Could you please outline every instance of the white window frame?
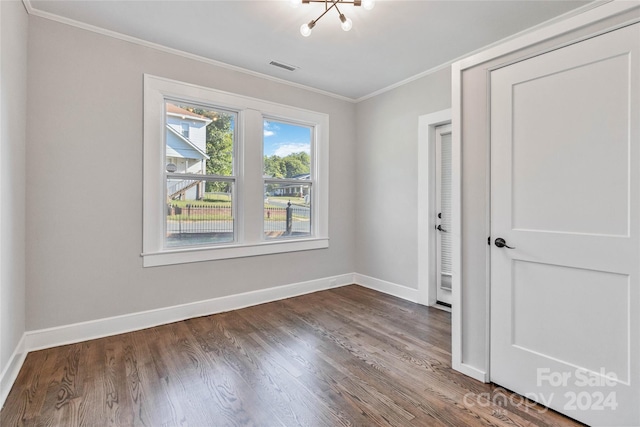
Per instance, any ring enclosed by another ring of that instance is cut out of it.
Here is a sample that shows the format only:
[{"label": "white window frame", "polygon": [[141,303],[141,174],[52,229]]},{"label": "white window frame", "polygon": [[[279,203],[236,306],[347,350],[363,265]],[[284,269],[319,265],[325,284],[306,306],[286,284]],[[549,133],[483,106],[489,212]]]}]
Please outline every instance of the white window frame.
[{"label": "white window frame", "polygon": [[[143,266],[147,267],[253,256],[327,248],[329,244],[328,227],[329,118],[327,114],[315,112],[155,76],[144,74],[143,199]],[[236,125],[235,174],[236,242],[217,245],[164,249],[166,188],[164,181],[165,143],[165,102],[167,98],[239,112]],[[265,117],[281,119],[314,127],[314,139],[312,143],[312,177],[313,187],[311,203],[312,226],[311,235],[298,238],[264,240],[263,121]]]},{"label": "white window frame", "polygon": [[[315,220],[313,206],[314,201],[315,203],[314,193],[316,188],[316,184],[314,178],[316,176],[315,171],[317,165],[314,161],[314,157],[316,141],[315,133],[316,133],[315,125],[311,125],[307,123],[293,121],[291,118],[266,115],[263,114],[263,121],[270,121],[300,126],[310,126],[312,129],[312,135],[310,147],[311,152],[310,179],[298,180],[299,179],[276,178],[267,178],[263,176],[263,187],[268,184],[290,184],[309,185],[311,192],[311,208],[310,212],[311,230],[311,235],[313,235],[313,228]],[[276,238],[268,238],[267,239],[263,221],[263,240],[272,242],[272,241],[288,239],[299,239],[299,237],[293,236],[283,236]],[[262,160],[262,169],[264,172],[264,137],[262,151],[263,155]]]}]

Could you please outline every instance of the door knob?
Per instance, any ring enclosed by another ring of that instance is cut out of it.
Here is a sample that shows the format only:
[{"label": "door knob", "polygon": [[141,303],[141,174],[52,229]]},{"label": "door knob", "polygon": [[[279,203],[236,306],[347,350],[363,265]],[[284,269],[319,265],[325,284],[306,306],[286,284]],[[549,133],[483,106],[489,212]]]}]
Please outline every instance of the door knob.
[{"label": "door knob", "polygon": [[441,225],[439,225],[435,228],[438,230],[442,232],[446,232],[448,231],[444,229],[444,227],[443,229]]},{"label": "door knob", "polygon": [[497,238],[494,243],[495,245],[496,246],[500,248],[505,247],[509,249],[515,249],[515,247],[508,246],[503,238]]}]

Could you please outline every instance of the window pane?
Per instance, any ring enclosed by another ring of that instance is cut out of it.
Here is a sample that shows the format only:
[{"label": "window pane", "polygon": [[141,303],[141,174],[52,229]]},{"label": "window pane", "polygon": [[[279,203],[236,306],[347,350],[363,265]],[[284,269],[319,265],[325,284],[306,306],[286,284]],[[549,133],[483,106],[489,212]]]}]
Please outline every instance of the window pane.
[{"label": "window pane", "polygon": [[233,183],[220,181],[193,180],[169,177],[167,183],[166,233],[165,247],[176,247],[223,243],[234,241],[233,194]]},{"label": "window pane", "polygon": [[311,235],[311,185],[307,183],[292,184],[266,183],[265,187],[264,210],[264,231],[266,239],[273,239],[287,237],[294,237],[307,236]]},{"label": "window pane", "polygon": [[264,168],[263,173],[265,177],[272,178],[296,178],[309,179],[311,160],[311,144],[313,131],[312,127],[291,124],[269,120],[264,120],[264,135],[263,142]]},{"label": "window pane", "polygon": [[168,173],[181,173],[229,176],[233,175],[234,132],[236,120],[236,113],[179,103],[166,102],[166,130],[165,168]]}]

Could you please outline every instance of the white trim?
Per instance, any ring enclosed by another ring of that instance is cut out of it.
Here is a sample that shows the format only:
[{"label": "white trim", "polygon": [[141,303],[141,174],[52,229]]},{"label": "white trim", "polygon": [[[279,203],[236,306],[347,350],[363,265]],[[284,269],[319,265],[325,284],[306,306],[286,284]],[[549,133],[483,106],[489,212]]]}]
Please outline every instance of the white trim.
[{"label": "white trim", "polygon": [[485,383],[489,383],[489,378],[487,372],[482,371],[476,368],[462,362],[456,370],[478,381]]},{"label": "white trim", "polygon": [[[599,22],[610,17],[637,9],[640,5],[637,1],[631,2],[615,0],[603,3],[595,2],[580,13],[536,29],[506,42],[452,64],[452,108],[453,190],[454,194],[452,199],[453,221],[452,228],[460,230],[461,222],[460,210],[461,206],[461,139],[461,114],[462,72],[466,69],[531,46],[563,35]],[[485,371],[470,366],[462,362],[462,320],[463,310],[461,294],[461,275],[453,276],[452,287],[453,306],[452,315],[452,365],[454,369],[472,377],[487,382],[490,377],[490,340],[489,329],[487,329]],[[454,239],[454,244],[452,262],[454,271],[461,268],[461,248],[458,239]],[[490,316],[489,293],[487,289],[487,301],[482,302],[487,306],[487,316]],[[556,46],[548,48],[545,52],[558,48]],[[486,286],[488,290],[490,284],[487,278]],[[483,380],[476,375],[482,374]],[[491,263],[488,254],[487,263]],[[486,220],[490,223],[490,215]]]},{"label": "white trim", "polygon": [[212,248],[190,248],[146,253],[140,254],[143,258],[143,267],[150,267],[188,263],[225,259],[248,257],[273,254],[320,249],[324,249],[329,247],[329,238],[316,238],[314,239],[299,239],[271,241],[262,242],[258,244],[232,245],[228,245]]},{"label": "white trim", "polygon": [[452,116],[451,120],[452,126],[452,222],[451,226],[452,230],[457,232],[457,237],[452,240],[452,271],[458,273],[452,275],[452,312],[451,323],[452,345],[452,368],[463,373],[462,358],[462,314],[463,310],[461,292],[462,277],[461,260],[461,239],[462,235],[461,228],[461,136],[461,77],[460,64],[455,62],[452,66]]},{"label": "white trim", "polygon": [[23,334],[8,362],[4,370],[0,375],[0,407],[1,409],[13,385],[14,384],[26,358],[27,354],[25,343],[25,335]]},{"label": "white trim", "polygon": [[418,303],[418,290],[416,289],[375,278],[357,273],[354,273],[354,282],[359,285],[368,288],[387,294],[412,302]]},{"label": "white trim", "polygon": [[352,98],[319,89],[257,72],[187,52],[144,40],[61,16],[34,8],[29,0],[22,0],[25,9],[29,14],[60,23],[139,45],[160,51],[246,74],[327,96],[352,103],[358,103],[405,85],[431,74],[447,68],[458,61],[502,44],[531,32],[552,24],[583,13],[600,5],[597,1],[572,10],[564,14],[480,48],[417,74],[358,98]]},{"label": "white trim", "polygon": [[316,93],[351,103],[356,103],[355,99],[323,90],[253,71],[244,68],[183,51],[113,31],[37,9],[32,6],[30,0],[22,0],[26,9],[29,14],[60,23],[109,37],[132,43],[156,50],[226,69],[238,72],[293,87]]},{"label": "white trim", "polygon": [[26,345],[27,351],[32,351],[94,339],[129,332],[198,317],[229,311],[333,288],[353,284],[353,274],[348,274],[336,276],[227,296],[169,307],[117,316],[45,329],[26,332]]},{"label": "white trim", "polygon": [[435,283],[436,279],[434,250],[436,237],[434,228],[435,220],[435,200],[432,191],[434,187],[435,151],[435,127],[451,123],[451,108],[421,116],[418,119],[418,225],[418,303],[431,306],[436,303]]},{"label": "white trim", "polygon": [[377,90],[371,93],[355,99],[354,102],[359,103],[366,100],[377,96],[408,84],[419,79],[447,68],[454,62],[458,61],[467,56],[464,55],[437,66],[424,71],[420,73],[385,87]]},{"label": "white trim", "polygon": [[517,37],[475,54],[458,61],[461,70],[473,67],[477,65],[511,53],[516,51],[579,29],[602,20],[634,9],[639,7],[639,3],[635,1],[612,0],[603,4],[595,3],[586,6],[592,6],[585,10],[581,10],[580,14],[571,16],[540,28],[525,33]]},{"label": "white trim", "polygon": [[[357,103],[361,102],[410,83],[414,81],[447,68],[453,64],[469,57],[483,52],[500,45],[504,44],[509,41],[523,36],[530,32],[534,32],[542,28],[567,19],[570,17],[578,15],[599,6],[602,2],[595,1],[570,11],[517,33],[506,37],[502,39],[484,46],[478,49],[474,50],[456,58],[412,76],[363,96],[354,100]],[[606,2],[611,0],[603,0]]]},{"label": "white trim", "polygon": [[439,303],[436,303],[430,306],[431,307],[450,313],[452,312],[451,307],[446,306]]},{"label": "white trim", "polygon": [[[5,398],[5,373],[10,366],[13,359],[13,357],[9,359],[10,360],[4,370],[1,363],[3,345],[5,340],[2,331],[2,317],[0,314],[0,369],[2,373],[0,376],[0,409],[3,406]],[[2,94],[3,81],[2,70],[3,55],[1,47],[2,45],[1,17],[2,13],[2,5],[0,5],[0,147],[4,147],[6,144],[2,137],[3,133],[2,113],[3,109],[2,105],[4,104]],[[2,257],[3,259],[2,244],[2,209],[0,209],[0,307],[2,307],[3,282],[2,281]],[[2,175],[0,172],[0,197],[5,195],[2,192]],[[2,149],[0,149],[0,165],[2,158]],[[13,384],[12,380],[9,384]]]},{"label": "white trim", "polygon": [[350,273],[334,276],[227,296],[140,312],[32,331],[27,331],[15,353],[35,351],[144,329],[193,318],[220,313],[334,288],[355,284],[409,301],[417,303],[418,290],[412,288],[357,273]]},{"label": "white trim", "polygon": [[[188,319],[220,313],[325,290],[355,284],[416,303],[419,292],[415,289],[356,273],[345,274],[259,290],[157,309],[32,331],[25,332],[17,346],[7,366],[0,376],[0,407],[3,405],[29,352],[135,331]],[[482,381],[479,371],[471,367],[463,367],[464,373]]]},{"label": "white trim", "polygon": [[135,331],[193,318],[220,313],[334,288],[356,284],[412,302],[417,302],[418,291],[412,288],[357,273],[348,273],[340,275],[280,286],[189,303],[140,312],[32,331],[27,331],[15,351],[13,358],[17,358],[19,354],[64,345]]},{"label": "white trim", "polygon": [[[12,356],[4,369],[2,369],[1,361],[2,355],[1,349],[2,350],[5,340],[2,331],[2,317],[0,314],[0,370],[2,370],[2,374],[0,374],[0,407],[1,409],[6,398],[5,387],[6,378],[5,377],[7,371],[12,365],[13,356]],[[6,143],[2,138],[3,132],[2,114],[3,110],[2,85],[3,80],[2,73],[2,66],[3,58],[2,49],[0,49],[0,147],[4,147]],[[2,246],[0,243],[0,306],[1,308],[3,289],[2,275],[2,259],[3,257]],[[0,4],[0,48],[2,45],[2,38],[1,23],[2,7]],[[2,213],[2,209],[0,209],[0,242],[2,242]],[[0,173],[0,196],[4,196],[1,191],[2,187],[2,176]],[[10,390],[10,386],[15,379],[13,379],[6,388]],[[0,163],[1,165],[2,151],[0,148]]]},{"label": "white trim", "polygon": [[[214,89],[145,74],[144,78],[143,189],[143,266],[147,267],[243,257],[327,248],[329,244],[329,115]],[[166,189],[161,179],[164,173],[164,147],[160,143],[165,135],[164,112],[166,99],[184,100],[227,109],[238,113],[238,121],[236,128],[236,175],[234,188],[235,202],[235,239],[233,243],[208,246],[173,249],[164,247],[165,216],[161,213],[165,210]],[[264,191],[262,143],[262,122],[264,117],[312,126],[315,130],[311,158],[314,163],[311,172],[313,187],[311,209],[312,236],[308,237],[265,241],[263,229],[263,199]]]}]

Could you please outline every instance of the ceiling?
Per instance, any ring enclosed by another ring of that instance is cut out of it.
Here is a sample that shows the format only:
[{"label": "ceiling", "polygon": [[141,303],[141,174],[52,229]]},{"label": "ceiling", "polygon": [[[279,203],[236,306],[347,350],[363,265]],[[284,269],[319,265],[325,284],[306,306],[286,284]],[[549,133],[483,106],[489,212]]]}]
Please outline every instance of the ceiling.
[{"label": "ceiling", "polygon": [[[322,3],[305,4],[293,9],[288,0],[220,1],[175,0],[171,1],[93,0],[87,1],[25,0],[30,13],[56,19],[65,18],[211,59],[355,100],[362,98],[534,26],[581,7],[590,2],[585,1],[543,0],[508,1],[471,0],[421,1],[378,0],[373,11],[347,4],[340,10],[353,21],[353,29],[348,32],[341,31],[338,13],[332,10],[319,21],[310,37],[306,38],[299,33],[300,25],[318,17],[325,10]],[[297,67],[296,71],[289,71],[269,65],[272,60]]]}]

